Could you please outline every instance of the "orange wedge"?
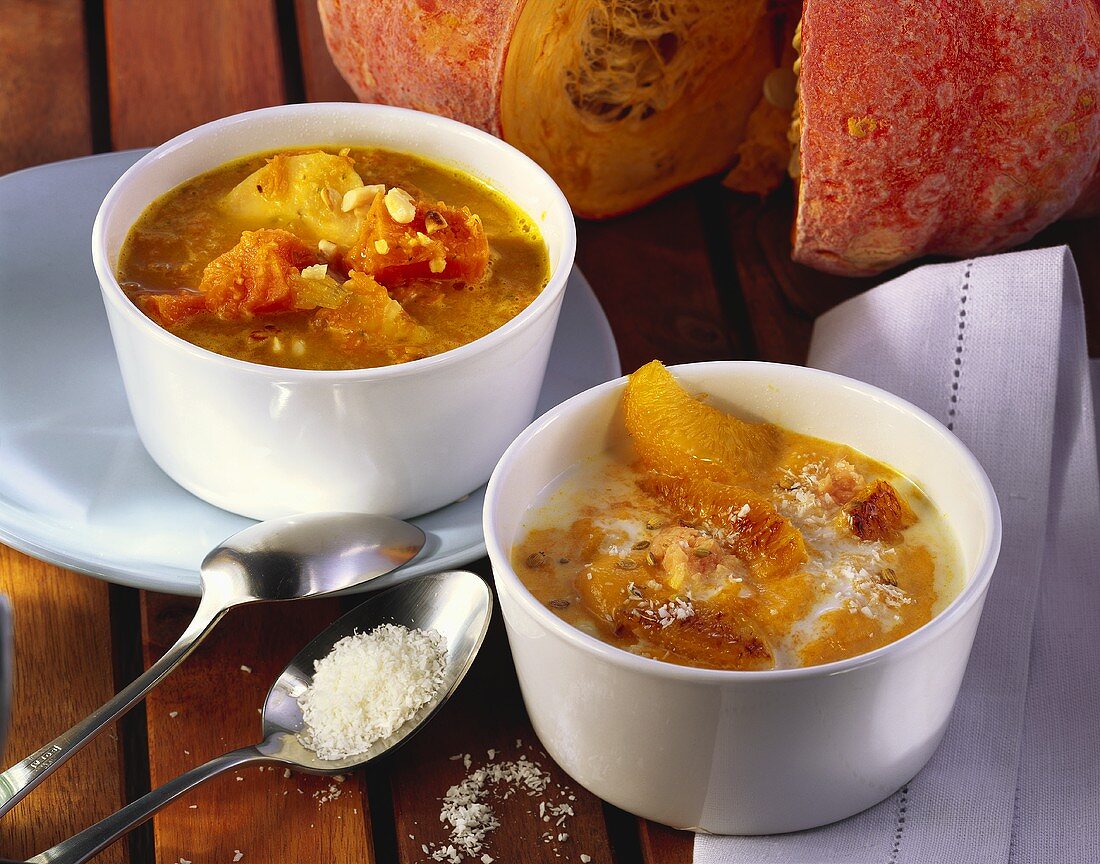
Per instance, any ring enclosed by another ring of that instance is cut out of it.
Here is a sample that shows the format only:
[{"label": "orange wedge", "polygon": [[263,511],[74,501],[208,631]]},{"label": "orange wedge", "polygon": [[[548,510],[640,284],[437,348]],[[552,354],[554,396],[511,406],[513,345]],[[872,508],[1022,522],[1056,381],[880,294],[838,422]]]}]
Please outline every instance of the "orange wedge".
[{"label": "orange wedge", "polygon": [[696,604],[651,580],[645,564],[633,559],[629,570],[623,567],[623,559],[600,554],[589,570],[578,577],[575,586],[583,603],[611,634],[620,637],[628,633],[652,647],[669,653],[662,659],[694,666],[729,669],[769,669],[775,665],[764,629],[733,600],[719,604],[711,602]]},{"label": "orange wedge", "polygon": [[651,361],[630,376],[623,401],[626,427],[643,462],[655,470],[678,476],[700,476],[721,482],[737,482],[766,471],[775,464],[780,446],[779,430],[769,424],[748,423],[705,404],[686,392],[659,361]]}]

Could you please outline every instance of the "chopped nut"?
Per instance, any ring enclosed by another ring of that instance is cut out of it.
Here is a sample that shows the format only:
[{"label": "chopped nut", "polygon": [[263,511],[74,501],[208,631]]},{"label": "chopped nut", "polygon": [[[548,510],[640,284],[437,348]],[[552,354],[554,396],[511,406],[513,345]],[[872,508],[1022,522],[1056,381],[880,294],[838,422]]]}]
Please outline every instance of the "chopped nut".
[{"label": "chopped nut", "polygon": [[632,548],[635,550],[643,550],[649,548],[650,544],[650,540],[642,540],[633,544]]},{"label": "chopped nut", "polygon": [[385,192],[385,186],[381,184],[371,184],[351,189],[342,196],[341,207],[342,212],[350,212],[361,206],[370,206],[377,195]]},{"label": "chopped nut", "polygon": [[387,192],[384,199],[387,210],[394,221],[400,224],[407,224],[412,221],[416,213],[415,201],[409,193],[398,187],[394,187]]},{"label": "chopped nut", "polygon": [[442,273],[446,268],[446,262],[444,258],[438,257],[434,257],[429,262],[429,268],[432,273]]},{"label": "chopped nut", "polygon": [[657,559],[651,551],[646,554],[646,560],[649,565],[654,566],[657,564]]},{"label": "chopped nut", "polygon": [[328,264],[316,264],[304,268],[300,271],[302,278],[313,280],[320,280],[326,278]]},{"label": "chopped nut", "polygon": [[707,557],[711,555],[711,550],[704,548],[699,547],[695,549],[693,554],[697,557]]},{"label": "chopped nut", "polygon": [[645,528],[649,530],[654,530],[659,529],[663,527],[664,523],[663,521],[657,518],[652,518],[647,520],[645,524]]},{"label": "chopped nut", "polygon": [[336,254],[337,250],[336,243],[323,239],[318,242],[318,249],[326,258],[331,258]]},{"label": "chopped nut", "polygon": [[297,356],[301,356],[305,353],[306,347],[304,340],[297,338],[291,341],[291,353]]},{"label": "chopped nut", "polygon": [[536,552],[531,554],[527,557],[525,562],[527,567],[532,568],[538,568],[544,566],[547,562],[547,555],[543,552]]},{"label": "chopped nut", "polygon": [[560,599],[554,599],[549,601],[549,605],[554,608],[559,609],[563,609],[568,608],[570,604],[568,600]]},{"label": "chopped nut", "polygon": [[437,210],[428,210],[425,215],[425,225],[426,231],[429,235],[438,230],[441,230],[449,226],[446,220]]},{"label": "chopped nut", "polygon": [[615,564],[618,568],[626,570],[633,570],[638,567],[638,563],[632,559],[626,558],[625,559],[621,559]]},{"label": "chopped nut", "polygon": [[331,187],[326,187],[320,192],[322,200],[330,209],[335,210],[339,207],[341,197],[337,190]]},{"label": "chopped nut", "polygon": [[424,232],[416,231],[416,241],[422,246],[429,246],[432,242],[428,236]]},{"label": "chopped nut", "polygon": [[384,239],[377,239],[374,244],[375,249],[378,254],[383,255],[388,254],[389,250],[389,243]]}]

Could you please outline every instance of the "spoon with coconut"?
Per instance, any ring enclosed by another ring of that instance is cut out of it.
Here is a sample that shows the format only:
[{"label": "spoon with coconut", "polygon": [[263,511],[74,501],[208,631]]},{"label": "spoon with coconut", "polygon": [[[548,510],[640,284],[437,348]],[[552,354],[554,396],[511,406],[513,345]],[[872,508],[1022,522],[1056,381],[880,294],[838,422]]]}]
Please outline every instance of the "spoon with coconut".
[{"label": "spoon with coconut", "polygon": [[231,751],[179,776],[62,843],[28,860],[28,864],[81,864],[194,787],[226,771],[259,764],[278,765],[313,774],[336,775],[357,768],[398,747],[422,729],[456,689],[473,662],[488,629],[493,597],[485,582],[470,572],[451,571],[415,579],[374,595],[317,636],[290,663],[268,691],[262,714],[263,739],[259,744]]},{"label": "spoon with coconut", "polygon": [[391,572],[414,558],[424,545],[425,535],[419,528],[407,522],[379,515],[333,512],[293,516],[257,523],[231,536],[207,555],[200,567],[202,597],[192,621],[172,647],[144,673],[89,716],[44,747],[0,774],[0,816],[4,815],[31,790],[111,722],[135,705],[198,646],[228,610],[238,605],[314,597],[354,588]]}]

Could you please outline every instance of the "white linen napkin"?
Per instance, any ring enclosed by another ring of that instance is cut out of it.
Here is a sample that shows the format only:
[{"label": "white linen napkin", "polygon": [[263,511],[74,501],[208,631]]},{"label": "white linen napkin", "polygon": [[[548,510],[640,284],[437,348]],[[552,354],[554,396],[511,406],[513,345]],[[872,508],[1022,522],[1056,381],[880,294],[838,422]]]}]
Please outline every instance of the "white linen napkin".
[{"label": "white linen napkin", "polygon": [[838,306],[816,321],[808,364],[867,381],[908,399],[945,423],[970,447],[991,477],[1003,513],[1004,541],[967,671],[945,740],[926,768],[886,801],[847,820],[815,830],[767,837],[695,837],[694,864],[1026,864],[1100,861],[1100,505],[1095,426],[1080,284],[1070,250],[1060,247],[922,267]]}]

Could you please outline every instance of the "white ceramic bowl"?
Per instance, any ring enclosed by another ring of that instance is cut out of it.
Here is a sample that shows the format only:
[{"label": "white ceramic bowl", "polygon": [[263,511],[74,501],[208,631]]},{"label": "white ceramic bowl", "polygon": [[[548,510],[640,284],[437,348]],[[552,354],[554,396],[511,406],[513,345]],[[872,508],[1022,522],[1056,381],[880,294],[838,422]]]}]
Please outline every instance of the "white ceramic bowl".
[{"label": "white ceramic bowl", "polygon": [[672,371],[692,390],[708,392],[713,401],[815,436],[846,443],[906,473],[924,488],[958,536],[967,584],[953,603],[924,627],[890,645],[860,656],[816,667],[772,671],[734,672],[682,667],[634,655],[597,640],[557,618],[524,587],[510,564],[509,551],[519,537],[523,514],[539,492],[578,460],[602,451],[621,424],[620,400],[626,378],[607,383],[565,402],[536,421],[509,447],[490,480],[484,510],[485,532],[502,611],[526,706],[537,734],[553,758],[581,785],[624,810],[674,827],[732,834],[778,833],[809,828],[844,818],[879,802],[909,780],[926,763],[942,738],[960,685],[1000,544],[1000,515],[993,489],[976,459],[943,425],[899,398],[865,384],[818,370],[762,363],[718,362],[677,367]]},{"label": "white ceramic bowl", "polygon": [[[122,176],[106,196],[93,227],[92,250],[128,400],[140,438],[153,459],[179,484],[214,505],[261,520],[307,511],[338,510],[374,512],[402,517],[429,511],[467,494],[485,482],[502,452],[533,416],[575,247],[575,226],[567,201],[549,176],[529,158],[500,140],[463,124],[423,113],[383,106],[336,103],[282,106],[245,113],[200,126],[151,151]],[[540,296],[513,320],[479,340],[443,354],[395,366],[353,371],[314,371],[275,368],[228,358],[192,345],[156,325],[125,296],[114,275],[119,253],[129,229],[149,203],[185,180],[237,158],[261,151],[319,145],[378,146],[417,154],[461,169],[494,185],[537,223],[549,248],[551,277]]]}]

